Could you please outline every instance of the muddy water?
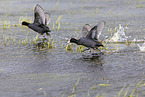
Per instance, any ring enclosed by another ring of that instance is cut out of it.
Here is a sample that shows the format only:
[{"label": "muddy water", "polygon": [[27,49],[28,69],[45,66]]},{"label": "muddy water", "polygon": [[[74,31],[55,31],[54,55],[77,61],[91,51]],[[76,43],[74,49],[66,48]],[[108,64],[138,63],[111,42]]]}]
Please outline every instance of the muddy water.
[{"label": "muddy water", "polygon": [[[73,52],[66,52],[65,47],[67,44],[67,39],[71,37],[79,37],[81,34],[81,28],[87,23],[94,25],[102,20],[106,21],[106,26],[103,30],[102,34],[99,39],[103,39],[106,36],[110,37],[115,31],[114,30],[120,23],[125,27],[128,23],[128,28],[130,28],[126,30],[126,36],[131,36],[128,41],[132,41],[135,37],[136,40],[144,40],[145,18],[144,9],[145,11],[145,1],[141,0],[104,0],[106,1],[98,0],[83,0],[85,1],[77,0],[63,0],[59,1],[45,0],[7,0],[3,1],[0,1],[0,26],[0,52],[1,50],[0,59],[0,93],[1,97],[66,97],[70,96],[81,97],[94,97],[99,96],[108,97],[130,95],[144,97],[145,95],[145,77],[144,73],[145,69],[145,53],[140,51],[137,45],[143,43],[133,43],[128,46],[124,42],[123,44],[117,43],[107,43],[108,48],[115,48],[115,50],[103,50],[104,55],[99,55],[94,57],[88,50],[88,52],[80,53],[73,50]],[[33,9],[36,4],[40,4],[44,9],[46,11],[50,12],[51,16],[51,24],[49,25],[52,30],[51,38],[55,40],[55,49],[45,50],[39,50],[35,48],[31,42],[33,41],[37,34],[31,30],[24,27],[18,25],[20,17],[25,17],[26,16],[32,19],[33,15]],[[59,32],[58,30],[57,32],[55,23],[59,16],[63,16],[60,21],[61,23]],[[27,35],[29,39],[28,44],[24,45],[18,42],[26,37]],[[4,21],[9,21],[11,26],[9,28],[3,29]],[[62,48],[61,46],[63,42],[64,46]],[[55,28],[53,31],[53,23]],[[109,32],[108,29],[113,29]],[[9,37],[8,40],[4,38]]]}]

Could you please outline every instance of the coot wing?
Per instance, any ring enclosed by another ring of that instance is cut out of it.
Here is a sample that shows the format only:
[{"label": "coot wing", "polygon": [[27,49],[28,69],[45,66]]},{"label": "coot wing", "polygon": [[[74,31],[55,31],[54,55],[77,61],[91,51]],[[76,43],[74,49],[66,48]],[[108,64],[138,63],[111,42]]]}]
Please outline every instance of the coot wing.
[{"label": "coot wing", "polygon": [[38,3],[35,7],[34,12],[34,23],[45,24],[45,16],[44,11],[40,5]]},{"label": "coot wing", "polygon": [[83,37],[87,35],[91,29],[91,26],[89,24],[85,24],[87,25],[83,26],[82,31],[82,35]]},{"label": "coot wing", "polygon": [[92,38],[96,40],[98,40],[99,37],[104,27],[105,23],[106,22],[102,21],[93,27],[91,29],[87,35],[85,36],[91,38]]},{"label": "coot wing", "polygon": [[45,25],[48,25],[50,21],[51,20],[50,15],[49,13],[45,13]]},{"label": "coot wing", "polygon": [[94,32],[93,30],[92,38],[96,40],[98,40],[100,35],[101,35],[101,33],[104,27],[105,23],[106,22],[102,21],[96,25],[97,27],[97,28]]}]

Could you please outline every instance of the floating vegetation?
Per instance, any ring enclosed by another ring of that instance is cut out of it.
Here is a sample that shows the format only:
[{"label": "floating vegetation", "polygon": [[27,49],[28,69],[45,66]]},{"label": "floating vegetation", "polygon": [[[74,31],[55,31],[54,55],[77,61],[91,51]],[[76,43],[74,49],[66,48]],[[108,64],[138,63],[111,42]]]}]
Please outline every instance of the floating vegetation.
[{"label": "floating vegetation", "polygon": [[72,48],[71,44],[68,44],[67,48],[66,46],[66,51],[71,51],[72,49]]},{"label": "floating vegetation", "polygon": [[143,5],[137,5],[136,9],[137,8],[144,8],[145,6]]},{"label": "floating vegetation", "polygon": [[100,84],[97,86],[102,87],[106,87],[111,86],[111,85],[107,83],[108,84]]}]

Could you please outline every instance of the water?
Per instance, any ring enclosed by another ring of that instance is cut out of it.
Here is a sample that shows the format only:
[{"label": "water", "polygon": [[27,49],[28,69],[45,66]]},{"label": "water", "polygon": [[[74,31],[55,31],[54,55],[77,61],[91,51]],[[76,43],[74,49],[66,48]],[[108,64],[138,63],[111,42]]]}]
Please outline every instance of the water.
[{"label": "water", "polygon": [[[145,77],[144,73],[145,69],[144,61],[145,53],[141,51],[137,45],[141,45],[144,43],[137,42],[144,39],[144,30],[145,22],[144,24],[145,17],[144,13],[145,7],[145,1],[141,0],[126,0],[108,0],[104,1],[100,0],[83,0],[85,1],[77,0],[73,1],[63,0],[59,1],[45,0],[7,0],[3,1],[0,1],[0,14],[1,12],[0,21],[0,48],[1,52],[0,57],[0,91],[1,97],[66,97],[70,96],[81,97],[94,97],[99,96],[110,97],[119,96],[130,95],[144,97],[145,95]],[[115,29],[120,23],[124,28],[128,23],[128,28],[125,32],[125,36],[131,36],[127,40],[132,42],[127,45],[126,41],[122,43],[109,43],[105,44],[105,49],[103,49],[104,55],[94,56],[88,51],[81,53],[75,51],[77,45],[72,45],[73,52],[68,51],[64,48],[68,45],[67,40],[72,37],[77,37],[81,36],[81,29],[86,23],[94,25],[102,20],[106,21],[106,25],[100,37],[100,40],[103,40],[107,35],[109,39],[115,33]],[[36,4],[40,4],[46,12],[50,12],[51,16],[51,21],[49,25],[53,33],[52,33],[50,38],[54,40],[54,45],[55,49],[45,50],[40,50],[32,43],[37,34],[31,30],[24,27],[18,25],[20,16],[26,17],[33,18],[33,9]],[[60,28],[58,32],[55,23],[60,15],[62,16]],[[3,25],[5,21],[9,21],[11,26],[9,28],[3,29]],[[28,42],[26,45],[21,43],[24,39],[28,38]],[[136,39],[137,41],[136,43],[132,40]],[[142,7],[138,7],[138,5],[142,5]],[[55,28],[53,31],[53,23]],[[108,29],[113,29],[109,32]],[[142,81],[139,85],[138,83],[142,80]],[[122,88],[123,90],[119,95]]]}]

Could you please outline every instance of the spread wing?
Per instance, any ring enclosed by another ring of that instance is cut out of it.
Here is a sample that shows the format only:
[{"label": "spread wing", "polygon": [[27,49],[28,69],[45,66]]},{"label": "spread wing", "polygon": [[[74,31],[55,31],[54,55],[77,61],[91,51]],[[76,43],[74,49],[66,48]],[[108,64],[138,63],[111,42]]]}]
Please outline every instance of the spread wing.
[{"label": "spread wing", "polygon": [[88,24],[87,23],[84,27],[83,25],[82,34],[83,37],[87,35],[91,29],[91,26]]},{"label": "spread wing", "polygon": [[99,35],[100,36],[105,24],[105,21],[101,21],[101,22],[97,24],[97,29],[94,36],[91,37],[95,39],[97,39],[95,40],[99,39]]},{"label": "spread wing", "polygon": [[87,37],[92,38],[96,40],[98,40],[99,37],[104,27],[105,23],[106,22],[102,21],[101,22],[94,26],[86,36]]},{"label": "spread wing", "polygon": [[50,15],[49,13],[45,13],[45,25],[48,25],[50,21],[51,20]]},{"label": "spread wing", "polygon": [[91,29],[89,32],[89,33],[86,34],[86,37],[90,38],[94,38],[91,36],[95,36],[95,32],[97,31],[97,26],[95,26],[92,28]]},{"label": "spread wing", "polygon": [[34,23],[45,24],[45,16],[44,11],[40,5],[38,3],[35,7],[34,12]]}]

